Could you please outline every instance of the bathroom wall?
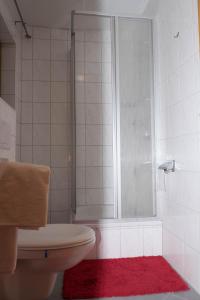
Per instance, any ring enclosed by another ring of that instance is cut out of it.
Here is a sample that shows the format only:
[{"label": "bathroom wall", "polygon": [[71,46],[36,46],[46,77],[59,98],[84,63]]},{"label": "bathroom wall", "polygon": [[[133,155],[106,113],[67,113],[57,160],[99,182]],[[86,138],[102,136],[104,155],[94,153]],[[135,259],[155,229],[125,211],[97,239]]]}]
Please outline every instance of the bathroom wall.
[{"label": "bathroom wall", "polygon": [[18,117],[20,125],[18,143],[19,144],[18,159],[24,162],[29,162],[39,164],[49,165],[52,169],[49,202],[49,222],[57,223],[68,222],[70,215],[69,211],[70,207],[71,155],[71,122],[69,88],[69,35],[67,31],[63,30],[51,30],[47,28],[34,27],[28,29],[33,38],[28,40],[22,35],[21,67],[21,101],[20,110]]},{"label": "bathroom wall", "polygon": [[200,154],[200,75],[199,52],[197,8],[197,0],[169,0],[163,1],[159,8],[157,17],[155,23],[155,40],[158,35],[158,47],[155,51],[155,58],[157,58],[156,82],[157,90],[157,113],[158,117],[157,124],[157,132],[159,137],[158,144],[158,163],[170,159],[175,159],[177,164],[177,169],[175,173],[167,175],[163,175],[163,171],[159,171],[158,180],[158,201],[160,214],[163,220],[163,254],[176,270],[200,293]]},{"label": "bathroom wall", "polygon": [[4,159],[15,160],[15,152],[16,146],[15,148],[16,140],[16,114],[13,108],[10,107],[5,101],[0,98],[0,159]]}]

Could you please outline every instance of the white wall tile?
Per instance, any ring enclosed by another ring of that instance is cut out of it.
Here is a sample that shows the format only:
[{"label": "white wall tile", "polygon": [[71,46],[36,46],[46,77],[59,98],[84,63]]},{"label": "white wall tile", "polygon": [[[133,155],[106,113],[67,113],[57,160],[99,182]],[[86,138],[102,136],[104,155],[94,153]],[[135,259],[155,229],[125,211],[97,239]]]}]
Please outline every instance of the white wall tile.
[{"label": "white wall tile", "polygon": [[80,61],[84,61],[84,51],[85,53],[84,47],[84,43],[80,42],[77,42],[76,47],[75,54],[77,62]]},{"label": "white wall tile", "polygon": [[86,128],[86,144],[91,146],[95,146],[102,145],[104,136],[103,135],[103,129],[101,125],[87,125]]},{"label": "white wall tile", "polygon": [[32,64],[32,60],[23,60],[22,63],[22,80],[32,80],[32,70],[33,66]]},{"label": "white wall tile", "polygon": [[50,100],[50,82],[38,81],[34,81],[33,84],[33,98],[34,102],[49,102]]},{"label": "white wall tile", "polygon": [[101,167],[86,167],[86,188],[99,188],[103,186],[103,175],[102,171],[103,171]]},{"label": "white wall tile", "polygon": [[80,82],[77,82],[76,85],[76,99],[77,103],[83,103],[85,99],[85,92],[84,83]]},{"label": "white wall tile", "polygon": [[103,156],[102,150],[102,146],[86,146],[86,150],[85,165],[90,167],[94,166],[92,167],[98,166],[102,166],[103,162],[102,154]]},{"label": "white wall tile", "polygon": [[33,78],[34,80],[43,81],[50,81],[50,61],[38,60],[34,60],[33,65]]},{"label": "white wall tile", "polygon": [[21,127],[21,145],[28,146],[28,145],[32,145],[32,124],[22,124]]},{"label": "white wall tile", "polygon": [[67,40],[68,38],[68,31],[63,29],[53,29],[52,32],[52,39],[63,40]]},{"label": "white wall tile", "polygon": [[50,35],[51,33],[49,28],[39,27],[34,27],[33,30],[33,37],[37,39],[50,39]]},{"label": "white wall tile", "polygon": [[111,83],[112,79],[112,74],[111,70],[112,72],[111,67],[112,67],[111,63],[102,63],[102,82],[105,83]]},{"label": "white wall tile", "polygon": [[33,59],[40,60],[50,60],[50,40],[34,39],[33,42]]},{"label": "white wall tile", "polygon": [[86,144],[86,130],[84,125],[77,125],[76,128],[76,145],[78,146],[82,146]]},{"label": "white wall tile", "polygon": [[31,102],[32,100],[33,89],[32,86],[32,81],[22,81],[22,101],[27,102]]},{"label": "white wall tile", "polygon": [[113,129],[112,125],[104,125],[106,126],[102,126],[102,130],[103,134],[102,141],[103,145],[107,146],[111,146],[113,143]]},{"label": "white wall tile", "polygon": [[24,123],[32,123],[32,103],[22,103],[21,110],[21,122]]},{"label": "white wall tile", "polygon": [[68,123],[68,125],[71,121],[70,110],[70,104],[66,103],[52,103],[51,106],[51,122],[53,123],[60,124],[64,124]]},{"label": "white wall tile", "polygon": [[67,86],[65,82],[52,82],[51,85],[51,98],[53,102],[65,102],[67,99]]},{"label": "white wall tile", "polygon": [[33,127],[33,144],[36,145],[44,146],[46,145],[50,145],[50,125],[42,124],[34,124]]},{"label": "white wall tile", "polygon": [[188,283],[191,284],[198,292],[200,289],[200,279],[199,281],[200,275],[200,267],[199,269],[200,263],[200,254],[191,248],[187,246],[185,246],[185,254],[184,252],[185,257],[184,270],[184,275]]},{"label": "white wall tile", "polygon": [[67,75],[68,75],[68,66],[67,62],[63,61],[53,61],[51,66],[52,80],[55,81],[65,81],[65,82],[69,79]]},{"label": "white wall tile", "polygon": [[51,125],[51,141],[52,145],[64,146],[72,144],[71,143],[71,137],[70,128],[63,124],[59,125],[60,124],[53,124],[55,125]]},{"label": "white wall tile", "polygon": [[66,211],[62,211],[56,212],[58,211],[52,211],[51,214],[51,223],[55,224],[64,223],[68,223],[69,221],[69,212],[67,209]]},{"label": "white wall tile", "polygon": [[67,169],[69,168],[52,168],[51,179],[51,189],[66,189],[70,187],[70,170]]},{"label": "white wall tile", "polygon": [[101,93],[102,97],[102,102],[105,103],[112,103],[112,87],[110,83],[102,83],[101,87],[102,89]]},{"label": "white wall tile", "polygon": [[51,46],[51,54],[52,60],[67,60],[68,56],[68,48],[67,41],[59,40],[53,40]]},{"label": "white wall tile", "polygon": [[46,165],[50,166],[51,162],[50,161],[50,146],[33,146],[33,162],[36,164]]},{"label": "white wall tile", "polygon": [[71,148],[64,146],[52,146],[51,149],[51,166],[54,167],[65,167],[69,166],[69,161]]},{"label": "white wall tile", "polygon": [[69,201],[68,197],[68,193],[66,189],[64,190],[52,190],[51,193],[51,210],[55,212],[56,211],[61,211],[68,210],[69,208],[68,201]]},{"label": "white wall tile", "polygon": [[103,146],[102,149],[103,162],[103,166],[112,166],[113,164],[113,147],[111,146]]},{"label": "white wall tile", "polygon": [[20,160],[23,162],[28,163],[32,163],[33,161],[33,155],[32,146],[23,146],[21,147]]},{"label": "white wall tile", "polygon": [[83,167],[77,167],[76,170],[76,186],[78,190],[80,189],[84,189],[85,187],[85,168]]},{"label": "white wall tile", "polygon": [[143,242],[144,252],[144,256],[157,256],[162,255],[162,228],[160,227],[147,227],[143,229]]},{"label": "white wall tile", "polygon": [[85,165],[86,153],[85,146],[77,146],[76,149],[76,166],[79,167],[84,167]]},{"label": "white wall tile", "polygon": [[86,116],[85,108],[85,104],[77,103],[76,106],[76,123],[79,124],[85,124]]},{"label": "white wall tile", "polygon": [[111,62],[111,44],[109,43],[106,43],[102,44],[102,58],[101,58],[103,62]]},{"label": "white wall tile", "polygon": [[142,228],[138,228],[140,227],[136,228],[121,228],[121,253],[122,257],[132,257],[143,256],[143,232]]},{"label": "white wall tile", "polygon": [[85,86],[85,98],[87,103],[97,103],[101,102],[101,84],[97,83],[86,83]]},{"label": "white wall tile", "polygon": [[84,65],[85,67],[85,74],[90,75],[97,75],[101,76],[102,74],[102,67],[103,67],[101,63],[99,62],[88,62],[86,61]]},{"label": "white wall tile", "polygon": [[113,172],[113,167],[104,167],[102,168],[103,176],[103,187],[106,188],[112,188],[113,186],[114,175]]},{"label": "white wall tile", "polygon": [[22,41],[22,58],[25,59],[32,59],[33,52],[32,45],[33,42],[32,39],[25,39],[25,37]]},{"label": "white wall tile", "polygon": [[33,106],[33,122],[37,124],[42,123],[50,123],[50,104],[48,103],[34,103]]},{"label": "white wall tile", "polygon": [[78,206],[83,205],[87,204],[86,203],[86,200],[85,189],[82,189],[80,188],[76,190],[76,199]]},{"label": "white wall tile", "polygon": [[117,229],[112,229],[108,230],[101,230],[100,235],[100,241],[98,245],[97,243],[97,257],[102,259],[105,258],[120,258],[120,231]]},{"label": "white wall tile", "polygon": [[92,189],[87,188],[86,191],[86,200],[87,204],[92,205],[113,205],[114,203],[114,194],[113,189],[109,188],[98,188]]},{"label": "white wall tile", "polygon": [[101,44],[99,43],[91,43],[87,42],[89,43],[85,43],[85,60],[88,62],[101,62]]},{"label": "white wall tile", "polygon": [[87,104],[86,107],[86,124],[90,125],[91,124],[102,124],[103,120],[103,108],[101,104]]},{"label": "white wall tile", "polygon": [[175,269],[183,276],[184,272],[184,242],[183,242],[179,239],[172,233],[169,232],[164,229],[163,234],[163,254],[164,256]]}]

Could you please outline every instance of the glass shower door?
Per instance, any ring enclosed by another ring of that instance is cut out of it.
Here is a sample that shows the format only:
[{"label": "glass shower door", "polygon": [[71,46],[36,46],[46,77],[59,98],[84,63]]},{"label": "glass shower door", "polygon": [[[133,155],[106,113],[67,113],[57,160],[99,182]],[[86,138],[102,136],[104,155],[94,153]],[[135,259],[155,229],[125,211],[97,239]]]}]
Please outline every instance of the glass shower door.
[{"label": "glass shower door", "polygon": [[118,54],[119,64],[118,68],[119,76],[119,89],[120,143],[121,190],[121,212],[122,218],[145,217],[149,217],[154,215],[154,182],[153,153],[154,135],[152,107],[153,99],[153,73],[152,62],[153,58],[152,51],[152,25],[150,20],[138,19],[118,18]]},{"label": "glass shower door", "polygon": [[108,16],[100,16],[77,13],[74,17],[74,30],[73,34],[74,44],[74,77],[75,99],[74,105],[75,117],[75,132],[74,151],[76,151],[75,158],[76,161],[74,171],[76,179],[74,192],[76,200],[75,206],[77,220],[93,220],[114,218],[116,216],[115,209],[116,205],[114,195],[113,142],[113,84],[114,86],[112,71],[114,62],[112,57],[113,41],[112,35],[113,31],[113,18]]}]

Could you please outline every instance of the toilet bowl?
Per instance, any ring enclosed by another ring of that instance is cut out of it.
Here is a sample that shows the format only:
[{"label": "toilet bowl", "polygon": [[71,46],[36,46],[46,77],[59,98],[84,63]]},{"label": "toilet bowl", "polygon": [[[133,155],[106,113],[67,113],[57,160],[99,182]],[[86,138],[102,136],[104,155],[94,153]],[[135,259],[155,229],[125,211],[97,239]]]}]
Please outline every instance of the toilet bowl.
[{"label": "toilet bowl", "polygon": [[18,257],[16,270],[13,275],[0,275],[0,300],[46,300],[50,296],[55,284],[58,272],[61,272],[74,266],[84,259],[93,247],[95,243],[95,233],[91,228],[82,225],[64,224],[50,224],[43,228],[39,229],[38,231],[32,230],[19,230],[18,243]]}]

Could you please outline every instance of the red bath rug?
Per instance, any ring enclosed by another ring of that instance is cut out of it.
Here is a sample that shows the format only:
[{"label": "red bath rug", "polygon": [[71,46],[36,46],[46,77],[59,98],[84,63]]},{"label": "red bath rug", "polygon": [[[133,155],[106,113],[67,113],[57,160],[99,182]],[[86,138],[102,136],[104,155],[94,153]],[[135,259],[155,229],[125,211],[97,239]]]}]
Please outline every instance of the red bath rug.
[{"label": "red bath rug", "polygon": [[131,296],[181,291],[188,290],[188,286],[176,272],[171,267],[163,257],[157,256],[159,257],[151,257],[129,258],[115,259],[87,260],[82,262],[78,265],[69,270],[65,271],[64,277],[63,294],[63,299],[79,299],[121,296]]}]

